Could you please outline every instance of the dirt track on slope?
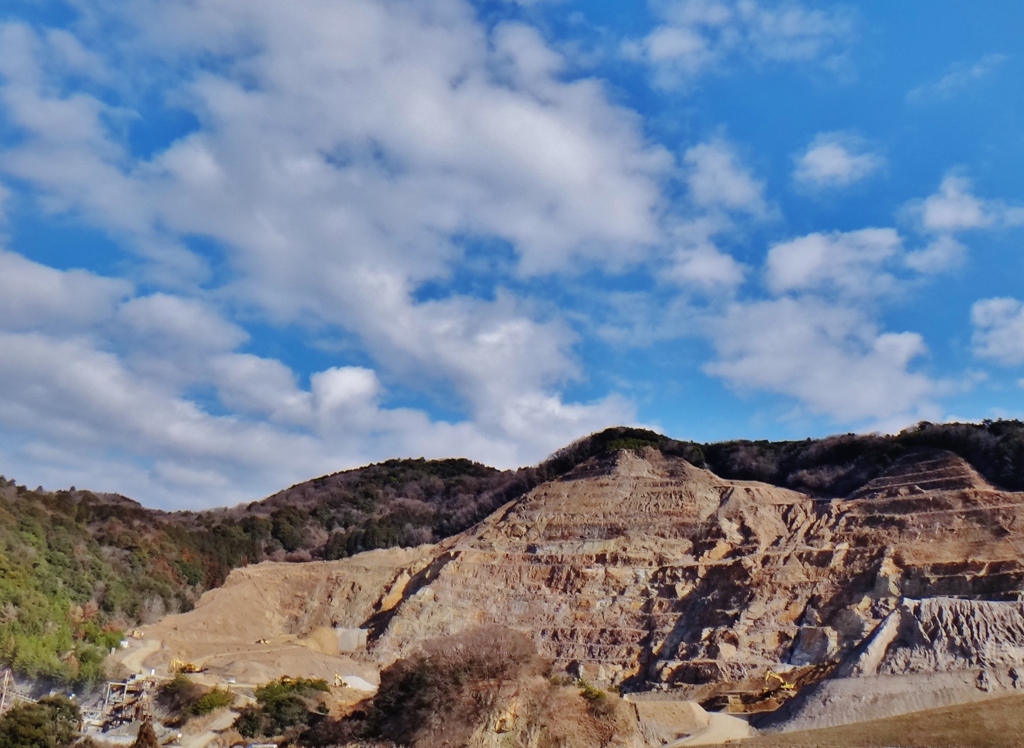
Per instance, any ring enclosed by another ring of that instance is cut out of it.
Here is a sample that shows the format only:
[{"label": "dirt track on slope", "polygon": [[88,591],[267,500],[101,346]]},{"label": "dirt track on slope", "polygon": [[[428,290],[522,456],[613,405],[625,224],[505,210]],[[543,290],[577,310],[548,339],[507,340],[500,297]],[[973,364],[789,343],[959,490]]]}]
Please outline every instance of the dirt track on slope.
[{"label": "dirt track on slope", "polygon": [[762,735],[739,743],[743,748],[1019,748],[1024,742],[1024,695],[1014,695],[975,703],[928,710],[885,719],[814,730]]},{"label": "dirt track on slope", "polygon": [[234,570],[223,587],[205,593],[193,611],[169,616],[142,629],[143,639],[131,639],[127,648],[112,655],[110,664],[133,673],[146,673],[153,668],[158,676],[169,676],[172,658],[192,663],[207,671],[194,677],[197,682],[214,685],[232,681],[239,686],[255,686],[283,676],[321,678],[333,683],[335,676],[356,676],[372,684],[379,683],[378,669],[362,654],[328,651],[323,633],[339,628],[356,630],[380,610],[381,600],[395,588],[401,588],[408,578],[407,570],[429,553],[429,547],[368,552],[344,561],[297,564],[265,563]]}]

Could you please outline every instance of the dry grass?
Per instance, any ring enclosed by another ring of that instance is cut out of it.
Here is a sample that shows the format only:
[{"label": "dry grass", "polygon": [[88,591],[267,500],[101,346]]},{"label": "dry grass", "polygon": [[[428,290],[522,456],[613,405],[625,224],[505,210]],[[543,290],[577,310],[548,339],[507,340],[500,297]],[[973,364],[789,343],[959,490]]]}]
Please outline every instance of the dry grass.
[{"label": "dry grass", "polygon": [[822,729],[761,736],[741,743],[742,748],[1017,748],[1024,746],[1024,695],[1014,695],[976,703],[929,710],[892,718]]}]

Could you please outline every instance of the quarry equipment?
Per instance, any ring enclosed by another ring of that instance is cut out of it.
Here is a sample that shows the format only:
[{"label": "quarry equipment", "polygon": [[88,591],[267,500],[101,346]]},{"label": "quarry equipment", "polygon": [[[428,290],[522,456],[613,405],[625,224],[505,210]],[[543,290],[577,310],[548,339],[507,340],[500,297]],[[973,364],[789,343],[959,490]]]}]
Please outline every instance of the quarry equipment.
[{"label": "quarry equipment", "polygon": [[0,714],[2,714],[8,709],[18,703],[34,703],[35,699],[30,698],[17,692],[12,672],[8,669],[4,669],[0,678]]},{"label": "quarry equipment", "polygon": [[204,669],[197,665],[175,658],[170,661],[169,667],[172,672],[177,673],[191,674],[204,672]]},{"label": "quarry equipment", "polygon": [[103,702],[98,720],[104,733],[122,726],[147,719],[151,716],[151,695],[154,685],[152,681],[142,678],[133,677],[123,681],[111,681],[107,683]]},{"label": "quarry equipment", "polygon": [[771,683],[772,679],[777,680],[780,688],[787,691],[791,691],[795,690],[796,686],[795,684],[786,680],[780,675],[772,671],[768,671],[765,676],[765,683],[768,687]]}]

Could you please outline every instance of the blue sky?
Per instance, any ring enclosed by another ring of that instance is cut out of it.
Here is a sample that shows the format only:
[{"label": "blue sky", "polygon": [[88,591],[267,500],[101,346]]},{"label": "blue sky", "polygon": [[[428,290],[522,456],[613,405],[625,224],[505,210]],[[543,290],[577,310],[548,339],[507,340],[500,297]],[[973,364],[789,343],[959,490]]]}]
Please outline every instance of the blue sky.
[{"label": "blue sky", "polygon": [[649,3],[548,1],[378,0],[7,0],[0,13],[0,472],[27,484],[117,491],[158,507],[193,508],[251,500],[308,477],[396,456],[467,456],[502,468],[534,463],[572,439],[613,424],[642,424],[685,439],[800,438],[850,431],[894,431],[921,420],[976,420],[1024,414],[1024,108],[1022,104],[1024,6],[1014,2],[801,3],[760,0],[653,0]]}]

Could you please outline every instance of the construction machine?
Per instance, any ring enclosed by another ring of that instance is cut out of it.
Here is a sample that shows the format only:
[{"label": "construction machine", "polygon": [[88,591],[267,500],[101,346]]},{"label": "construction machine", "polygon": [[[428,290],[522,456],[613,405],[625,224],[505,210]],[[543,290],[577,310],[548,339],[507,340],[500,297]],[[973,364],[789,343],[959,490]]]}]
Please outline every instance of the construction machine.
[{"label": "construction machine", "polygon": [[781,689],[788,691],[792,691],[796,689],[796,685],[793,683],[788,681],[780,675],[772,671],[768,671],[765,676],[765,685],[770,687],[772,679],[777,680]]},{"label": "construction machine", "polygon": [[204,669],[192,663],[175,658],[171,660],[169,667],[172,672],[175,673],[192,674],[204,672]]}]

